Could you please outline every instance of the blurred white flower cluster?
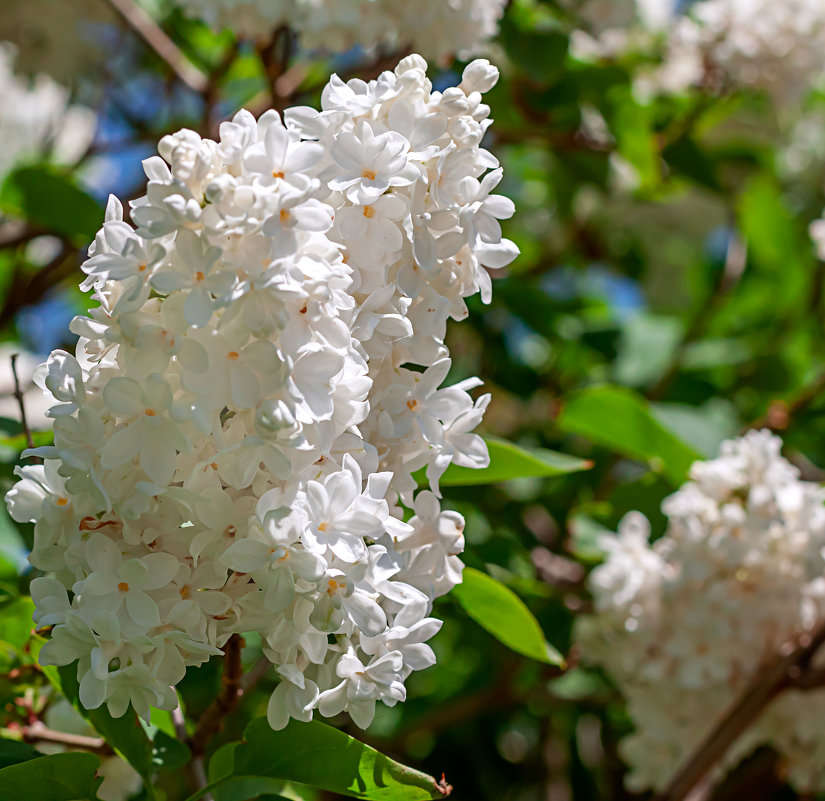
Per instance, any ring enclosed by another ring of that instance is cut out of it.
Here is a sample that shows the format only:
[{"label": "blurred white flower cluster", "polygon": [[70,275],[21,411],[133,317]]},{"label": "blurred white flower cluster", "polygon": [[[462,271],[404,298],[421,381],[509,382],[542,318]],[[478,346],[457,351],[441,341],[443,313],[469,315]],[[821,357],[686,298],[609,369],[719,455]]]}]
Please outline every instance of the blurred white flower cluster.
[{"label": "blurred white flower cluster", "polygon": [[[614,15],[615,24],[599,27],[589,33],[579,31],[574,38],[574,48],[579,55],[614,55],[644,42],[649,46],[654,34],[664,35],[664,58],[662,66],[642,79],[641,84],[646,91],[680,92],[693,85],[751,87],[768,91],[776,101],[784,104],[808,91],[822,79],[825,69],[822,53],[825,46],[825,5],[818,0],[698,0],[681,13],[677,3],[653,3],[649,0],[638,0],[635,15],[626,2],[618,5],[626,9],[624,14]],[[587,7],[599,1],[591,0]]]},{"label": "blurred white flower cluster", "polygon": [[822,216],[811,223],[809,227],[809,233],[814,245],[817,255],[820,260],[825,260],[825,211]]},{"label": "blurred white flower cluster", "polygon": [[[633,788],[661,788],[673,771],[709,732],[753,676],[794,637],[813,628],[825,616],[825,492],[816,484],[799,480],[798,471],[780,455],[781,441],[767,431],[750,431],[745,437],[723,443],[718,459],[693,464],[690,481],[662,504],[670,523],[665,535],[651,544],[648,520],[637,512],[623,519],[618,536],[605,537],[606,561],[592,572],[590,582],[596,613],[581,620],[576,634],[585,661],[602,666],[625,696],[635,731],[621,743],[621,752],[631,769],[628,782]],[[784,692],[728,754],[728,767],[762,743],[773,747],[787,759],[793,783],[803,790],[825,787],[822,769],[825,751],[820,722],[825,711],[825,691]]]},{"label": "blurred white flower cluster", "polygon": [[0,150],[0,180],[18,164],[50,154],[58,161],[71,161],[81,156],[93,137],[96,116],[91,110],[70,104],[68,91],[49,77],[41,74],[30,80],[15,73],[16,50],[10,43],[0,42],[0,140],[4,144]]},{"label": "blurred white flower cluster", "polygon": [[303,46],[310,49],[320,48],[330,52],[345,52],[356,46],[371,48],[378,45],[394,48],[413,49],[434,60],[475,51],[487,40],[496,34],[506,0],[357,0],[176,0],[192,16],[203,19],[216,28],[229,28],[239,34],[255,38],[268,36],[280,25],[287,24],[300,35]]},{"label": "blurred white flower cluster", "polygon": [[[55,446],[36,450],[46,465],[18,468],[21,480],[7,496],[13,518],[36,523],[32,564],[51,575],[31,582],[38,624],[55,626],[40,656],[44,664],[78,663],[81,701],[89,709],[107,703],[112,714],[178,706],[174,687],[189,666],[206,662],[234,633],[259,632],[264,653],[281,676],[267,710],[272,727],[347,710],[361,728],[371,723],[376,703],[404,700],[406,676],[435,662],[427,641],[442,624],[429,616],[433,599],[461,581],[462,516],[440,508],[438,479],[451,462],[472,468],[488,464],[486,445],[473,431],[490,399],[469,397],[477,378],[441,388],[451,363],[444,341],[447,320],[466,317],[464,298],[479,292],[489,301],[491,283],[485,267],[501,268],[517,256],[516,246],[502,238],[499,220],[513,214],[512,202],[492,193],[503,175],[495,158],[480,146],[491,113],[480,94],[495,85],[499,72],[483,59],[469,64],[459,86],[434,93],[421,56],[410,56],[370,83],[332,78],[322,94],[322,112],[304,106],[254,117],[244,110],[222,125],[217,143],[186,129],[160,140],[160,156],[146,159],[147,193],[131,204],[131,226],[113,197],[84,269],[101,305],[71,325],[80,338],[75,356],[56,350],[36,376],[53,401]],[[412,473],[425,468],[431,489],[418,491]]]}]

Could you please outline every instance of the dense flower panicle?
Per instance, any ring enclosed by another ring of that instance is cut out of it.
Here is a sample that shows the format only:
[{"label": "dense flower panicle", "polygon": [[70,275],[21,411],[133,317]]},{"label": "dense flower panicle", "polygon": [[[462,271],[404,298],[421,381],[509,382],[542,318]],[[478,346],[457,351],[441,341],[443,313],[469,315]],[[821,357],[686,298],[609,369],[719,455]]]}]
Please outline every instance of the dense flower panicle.
[{"label": "dense flower panicle", "polygon": [[4,146],[0,150],[0,179],[14,167],[29,160],[36,160],[50,153],[60,160],[69,161],[80,156],[91,141],[95,124],[95,115],[91,110],[69,104],[69,91],[44,74],[30,80],[15,73],[16,48],[8,42],[0,42],[0,139]]},{"label": "dense flower panicle", "polygon": [[[613,24],[599,26],[590,34],[581,31],[574,39],[574,47],[582,55],[615,54],[644,43],[649,46],[657,34],[664,36],[664,60],[661,68],[641,81],[647,90],[679,92],[693,85],[750,87],[768,91],[775,100],[784,104],[809,90],[822,80],[825,70],[822,53],[825,42],[825,6],[818,0],[699,0],[686,8],[679,3],[657,4],[647,0],[637,0],[635,15],[628,2],[617,4],[625,13],[612,15]],[[592,0],[584,7],[597,6],[600,0]]]},{"label": "dense flower panicle", "polygon": [[[581,620],[576,634],[585,660],[602,666],[626,697],[635,731],[621,743],[621,752],[631,768],[628,783],[635,788],[661,788],[677,765],[697,746],[754,675],[794,637],[813,628],[825,615],[825,491],[814,483],[801,481],[797,470],[780,455],[781,441],[766,431],[750,431],[745,437],[723,443],[718,459],[693,464],[690,481],[662,504],[670,523],[665,535],[651,544],[648,520],[635,511],[624,518],[617,537],[605,537],[606,561],[590,575],[596,614]],[[783,693],[728,755],[729,766],[760,744],[770,745],[788,758],[792,781],[801,789],[823,788],[822,767],[825,751],[821,730],[810,724],[825,714],[825,691]]]},{"label": "dense flower panicle", "polygon": [[38,76],[45,74],[64,85],[72,85],[78,78],[88,74],[90,68],[103,62],[107,54],[106,42],[111,40],[106,31],[106,26],[116,24],[116,14],[109,4],[93,0],[62,0],[56,3],[52,0],[3,0],[0,18],[0,39],[15,43],[18,53],[16,67],[18,72]]},{"label": "dense flower panicle", "polygon": [[[496,159],[479,145],[491,120],[480,94],[494,85],[498,71],[483,59],[469,64],[459,86],[433,93],[422,57],[410,56],[372,82],[330,80],[319,111],[305,107],[254,117],[245,110],[221,125],[219,142],[185,130],[161,139],[158,156],[146,159],[147,194],[132,203],[130,226],[114,197],[83,268],[101,306],[71,324],[80,338],[75,356],[56,350],[35,376],[53,400],[55,446],[38,450],[46,464],[17,469],[22,479],[7,497],[14,519],[36,522],[32,564],[51,575],[32,582],[38,624],[55,626],[40,660],[53,665],[77,661],[81,700],[88,709],[107,703],[112,714],[178,705],[173,688],[188,668],[214,656],[233,633],[256,632],[281,679],[268,707],[272,726],[347,710],[360,727],[369,725],[378,699],[391,705],[404,698],[406,676],[435,662],[427,641],[441,626],[430,614],[433,599],[460,581],[463,518],[440,508],[438,479],[450,463],[479,468],[489,461],[483,440],[472,432],[490,398],[469,396],[477,378],[442,388],[451,363],[443,338],[447,320],[466,317],[465,297],[491,292],[487,267],[503,267],[518,250],[501,236],[500,220],[513,214],[512,202],[492,193],[502,176]],[[425,468],[431,489],[418,491],[412,472]]]},{"label": "dense flower panicle", "polygon": [[204,20],[215,28],[228,28],[239,34],[255,38],[269,35],[280,25],[287,24],[300,35],[302,44],[309,49],[321,48],[329,52],[345,52],[356,46],[371,48],[381,45],[386,47],[413,48],[428,58],[439,60],[454,55],[472,53],[495,34],[507,0],[376,0],[176,0],[190,15]]}]

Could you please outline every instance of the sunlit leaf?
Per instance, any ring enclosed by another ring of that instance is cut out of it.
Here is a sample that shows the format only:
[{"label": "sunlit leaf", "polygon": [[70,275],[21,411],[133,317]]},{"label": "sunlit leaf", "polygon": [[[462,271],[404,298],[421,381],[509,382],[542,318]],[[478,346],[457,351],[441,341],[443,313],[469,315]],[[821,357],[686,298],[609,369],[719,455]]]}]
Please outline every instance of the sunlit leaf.
[{"label": "sunlit leaf", "polygon": [[692,463],[702,457],[692,448],[683,442],[657,420],[646,401],[630,390],[612,386],[601,386],[584,390],[569,399],[557,421],[562,430],[581,435],[619,454],[648,463],[652,470],[660,473],[677,485],[684,481]]},{"label": "sunlit leaf", "polygon": [[[440,486],[469,486],[493,484],[516,478],[536,477],[540,478],[556,476],[583,471],[593,466],[591,461],[540,448],[526,449],[509,442],[490,437],[486,439],[490,457],[490,466],[482,469],[473,469],[450,464],[440,480]],[[419,477],[423,481],[427,480],[422,472]]]},{"label": "sunlit leaf", "polygon": [[466,613],[475,621],[502,643],[518,653],[548,664],[560,665],[564,663],[562,655],[546,641],[540,625],[523,601],[505,585],[483,572],[468,567],[464,569],[462,583],[455,587],[452,593]]},{"label": "sunlit leaf", "polygon": [[[259,788],[257,792],[282,793],[278,785],[252,781],[258,779],[274,779],[306,785],[338,794],[369,801],[427,801],[444,797],[433,777],[399,763],[340,731],[319,721],[303,722],[292,720],[283,731],[274,731],[264,717],[251,722],[244,732],[244,740],[232,749],[222,748],[221,765],[213,772],[226,774],[230,755],[234,757],[232,777],[225,775],[206,789],[220,794],[220,787]],[[235,801],[235,795],[219,796],[226,801]],[[202,791],[190,797],[190,801],[202,796]],[[241,782],[241,778],[250,780],[249,786]]]}]

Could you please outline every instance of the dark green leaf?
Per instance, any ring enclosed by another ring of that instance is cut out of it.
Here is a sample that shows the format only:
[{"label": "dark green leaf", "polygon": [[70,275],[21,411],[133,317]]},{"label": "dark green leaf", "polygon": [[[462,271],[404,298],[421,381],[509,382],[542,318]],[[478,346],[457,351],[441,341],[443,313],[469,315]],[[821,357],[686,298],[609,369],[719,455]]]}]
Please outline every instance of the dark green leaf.
[{"label": "dark green leaf", "polygon": [[42,756],[43,754],[30,745],[21,741],[4,738],[0,738],[0,768],[3,768],[20,763]]},{"label": "dark green leaf", "polygon": [[38,757],[0,770],[0,801],[78,801],[97,798],[95,791],[99,781],[94,777],[101,761],[94,754],[71,752]]},{"label": "dark green leaf", "polygon": [[22,217],[35,226],[42,227],[53,233],[63,235],[80,246],[92,239],[103,221],[103,210],[96,200],[75,184],[70,176],[54,168],[41,165],[21,168],[10,173],[0,188],[0,210],[12,215]]},{"label": "dark green leaf", "polygon": [[285,783],[280,780],[270,778],[250,776],[234,776],[227,779],[211,790],[211,794],[215,801],[247,801],[251,799],[259,799],[263,797],[272,798],[285,798],[280,795]]},{"label": "dark green leaf", "polygon": [[545,663],[559,665],[564,663],[563,656],[547,643],[539,623],[521,599],[511,590],[503,584],[485,573],[468,567],[463,570],[463,582],[454,588],[453,595],[467,614],[497,639],[511,649],[521,654]]},{"label": "dark green leaf", "polygon": [[645,400],[629,390],[611,385],[585,389],[568,400],[557,422],[563,430],[583,436],[622,455],[648,463],[654,471],[661,473],[676,485],[683,483],[692,463],[700,458],[699,454],[658,422]]},{"label": "dark green leaf", "polygon": [[187,764],[192,756],[190,750],[183,742],[159,729],[155,734],[152,743],[153,747],[152,754],[152,764],[156,769],[169,770],[178,770]]}]

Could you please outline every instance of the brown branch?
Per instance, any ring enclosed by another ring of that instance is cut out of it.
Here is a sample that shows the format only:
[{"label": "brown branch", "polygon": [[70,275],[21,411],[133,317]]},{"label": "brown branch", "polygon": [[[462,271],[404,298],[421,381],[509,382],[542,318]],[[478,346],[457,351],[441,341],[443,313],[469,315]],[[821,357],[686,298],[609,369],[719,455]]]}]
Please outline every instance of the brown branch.
[{"label": "brown branch", "polygon": [[179,80],[194,91],[200,94],[206,91],[208,80],[201,70],[192,63],[172,40],[143,9],[138,6],[131,0],[106,0],[122,20],[160,57]]},{"label": "brown branch", "polygon": [[274,32],[269,40],[258,45],[256,49],[264,70],[269,91],[269,100],[273,107],[280,107],[286,98],[279,93],[279,81],[286,71],[290,61],[292,36],[288,26],[282,24]]},{"label": "brown branch", "polygon": [[39,269],[34,275],[28,276],[21,270],[17,270],[13,275],[11,288],[6,293],[5,302],[0,309],[0,330],[11,322],[17,313],[24,307],[36,304],[47,292],[69,274],[73,273],[77,266],[77,261],[69,258],[75,251],[70,244],[64,243],[60,251],[54,259]]},{"label": "brown branch", "polygon": [[825,369],[816,376],[812,382],[805,387],[793,398],[789,400],[776,400],[771,402],[764,416],[752,422],[745,428],[768,428],[774,431],[786,430],[791,424],[795,416],[806,409],[810,405],[821,397],[821,393],[825,386]]},{"label": "brown branch", "polygon": [[755,722],[773,700],[783,691],[790,688],[806,689],[806,677],[810,672],[820,678],[823,671],[819,668],[811,668],[811,661],[820,647],[825,641],[825,624],[821,624],[817,630],[799,637],[795,645],[791,645],[770,664],[758,671],[748,686],[708,736],[689,757],[665,789],[654,801],[684,801],[695,787],[706,777],[743,733]]},{"label": "brown branch", "polygon": [[16,247],[22,244],[25,244],[47,232],[41,229],[24,224],[22,224],[18,221],[10,221],[0,228],[0,248],[4,249]]},{"label": "brown branch", "polygon": [[114,753],[112,748],[108,746],[102,738],[72,734],[51,729],[44,724],[38,721],[22,728],[22,734],[24,742],[47,742],[54,743],[77,749],[103,754],[110,754]]},{"label": "brown branch", "polygon": [[20,413],[21,422],[21,426],[29,449],[33,448],[34,444],[31,432],[28,425],[25,409],[24,397],[22,393],[16,366],[16,362],[19,355],[16,353],[11,355],[11,367],[14,384],[14,388],[13,395],[17,401]]},{"label": "brown branch", "polygon": [[217,66],[209,73],[207,85],[202,93],[203,102],[204,104],[201,122],[201,132],[203,136],[213,136],[212,124],[214,107],[218,103],[220,84],[234,63],[240,50],[241,42],[236,38],[227,49]]},{"label": "brown branch", "polygon": [[242,694],[248,692],[256,686],[257,684],[269,670],[273,666],[271,661],[265,657],[262,657],[242,678],[240,685],[240,690]]},{"label": "brown branch", "polygon": [[224,719],[235,710],[243,693],[241,682],[243,677],[241,655],[244,642],[240,635],[234,633],[223,648],[224,658],[221,690],[217,697],[202,715],[188,743],[195,757],[203,755],[210,739],[222,729]]}]

